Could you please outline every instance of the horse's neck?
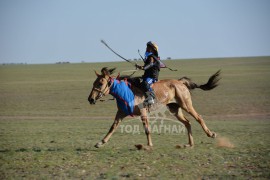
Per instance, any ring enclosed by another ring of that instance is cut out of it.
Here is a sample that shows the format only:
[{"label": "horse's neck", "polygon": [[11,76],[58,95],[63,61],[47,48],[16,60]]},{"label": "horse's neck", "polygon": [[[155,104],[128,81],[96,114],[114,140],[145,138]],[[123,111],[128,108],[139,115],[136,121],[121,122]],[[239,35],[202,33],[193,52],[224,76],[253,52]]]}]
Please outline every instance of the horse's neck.
[{"label": "horse's neck", "polygon": [[143,91],[137,87],[136,86],[132,86],[131,89],[134,94],[134,96],[143,97],[145,95],[144,91]]}]

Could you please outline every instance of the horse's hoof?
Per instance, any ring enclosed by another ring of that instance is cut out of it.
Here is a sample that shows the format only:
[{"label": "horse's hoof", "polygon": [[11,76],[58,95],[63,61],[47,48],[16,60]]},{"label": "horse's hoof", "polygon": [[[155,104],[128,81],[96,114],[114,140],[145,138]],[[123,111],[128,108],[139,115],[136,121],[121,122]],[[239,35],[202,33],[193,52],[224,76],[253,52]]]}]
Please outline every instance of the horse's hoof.
[{"label": "horse's hoof", "polygon": [[213,132],[211,137],[214,138],[218,137],[216,136],[218,135],[214,132]]},{"label": "horse's hoof", "polygon": [[99,148],[104,145],[103,144],[102,142],[98,142],[95,146],[97,148]]},{"label": "horse's hoof", "polygon": [[185,143],[184,148],[192,148],[194,146],[190,144],[186,144]]},{"label": "horse's hoof", "polygon": [[211,133],[213,134],[207,134],[208,137],[212,138],[216,138],[217,136],[218,135],[214,132]]},{"label": "horse's hoof", "polygon": [[152,150],[152,147],[154,146],[145,146],[141,144],[138,144],[134,146],[138,149],[136,150],[148,150],[146,151],[151,150]]},{"label": "horse's hoof", "polygon": [[153,150],[153,145],[151,146],[146,146],[142,148],[147,151]]},{"label": "horse's hoof", "polygon": [[193,146],[194,145],[186,144],[184,145],[176,145],[175,148],[177,149],[188,148],[192,148]]}]

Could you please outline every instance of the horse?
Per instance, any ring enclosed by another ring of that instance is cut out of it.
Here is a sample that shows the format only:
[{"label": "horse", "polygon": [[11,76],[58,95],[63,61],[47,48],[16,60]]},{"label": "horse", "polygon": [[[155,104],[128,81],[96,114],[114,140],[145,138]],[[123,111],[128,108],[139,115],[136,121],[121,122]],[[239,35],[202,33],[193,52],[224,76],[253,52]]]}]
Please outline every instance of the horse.
[{"label": "horse", "polygon": [[[161,104],[167,107],[172,114],[183,124],[187,130],[188,140],[188,144],[185,144],[184,147],[194,147],[194,142],[192,134],[191,125],[190,121],[185,117],[182,111],[183,110],[195,118],[202,128],[208,137],[212,138],[216,138],[217,134],[213,132],[207,127],[205,122],[201,115],[197,113],[192,104],[191,95],[190,91],[197,88],[201,89],[205,91],[212,90],[218,86],[218,81],[221,79],[220,70],[209,77],[208,82],[202,85],[198,85],[185,76],[179,79],[166,79],[155,82],[152,86],[156,96],[156,102]],[[95,71],[96,77],[97,77],[93,84],[93,87],[89,95],[88,100],[91,105],[93,105],[104,96],[110,94],[111,82],[116,79],[112,77],[112,75],[116,68],[110,69],[106,67],[101,69],[101,75]],[[147,145],[152,148],[153,145],[149,128],[149,120],[147,114],[150,109],[147,107],[143,108],[139,107],[145,100],[145,96],[144,91],[142,91],[134,81],[129,81],[136,85],[132,87],[132,91],[134,94],[134,107],[133,116],[140,116],[145,132],[147,139]],[[102,140],[95,145],[96,149],[100,147],[107,143],[119,125],[122,120],[129,115],[123,112],[121,108],[118,107],[113,124],[111,126],[108,132]]]}]

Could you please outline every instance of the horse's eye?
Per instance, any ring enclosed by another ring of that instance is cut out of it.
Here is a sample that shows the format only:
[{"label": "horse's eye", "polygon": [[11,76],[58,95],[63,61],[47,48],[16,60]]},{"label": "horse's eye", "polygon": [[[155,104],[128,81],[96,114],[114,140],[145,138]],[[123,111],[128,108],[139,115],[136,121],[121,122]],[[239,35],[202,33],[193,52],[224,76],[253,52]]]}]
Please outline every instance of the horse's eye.
[{"label": "horse's eye", "polygon": [[104,85],[101,83],[99,83],[98,86],[101,87]]}]

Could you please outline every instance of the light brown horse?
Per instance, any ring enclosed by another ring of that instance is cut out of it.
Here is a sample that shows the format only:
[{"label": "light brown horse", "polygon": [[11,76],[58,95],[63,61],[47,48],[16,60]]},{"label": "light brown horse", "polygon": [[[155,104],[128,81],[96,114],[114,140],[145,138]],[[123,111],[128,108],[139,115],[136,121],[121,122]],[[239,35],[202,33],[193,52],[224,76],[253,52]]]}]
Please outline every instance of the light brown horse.
[{"label": "light brown horse", "polygon": [[[194,83],[188,78],[184,77],[178,80],[173,79],[163,80],[154,83],[152,87],[156,95],[156,102],[167,106],[169,110],[178,120],[184,124],[187,130],[188,138],[188,144],[184,147],[190,147],[194,146],[194,142],[192,136],[191,125],[189,121],[182,112],[182,109],[194,117],[201,126],[208,137],[215,138],[216,134],[208,129],[202,117],[197,113],[192,105],[190,90],[197,88],[204,90],[210,90],[216,87],[218,82],[220,79],[220,70],[214,74],[210,77],[207,83],[203,85],[198,85]],[[104,96],[109,94],[111,86],[110,82],[112,78],[111,75],[115,69],[111,69],[103,68],[100,75],[96,72],[97,78],[93,84],[92,90],[88,98],[89,104],[95,104],[97,100]],[[147,138],[148,146],[153,146],[150,134],[149,127],[149,122],[147,116],[147,108],[140,109],[137,105],[142,104],[145,98],[144,92],[135,86],[133,86],[132,91],[135,95],[134,104],[134,109],[133,116],[140,116],[144,127]],[[124,118],[128,116],[122,110],[118,108],[114,121],[109,131],[103,139],[94,146],[98,148],[107,143],[114,132]]]}]

